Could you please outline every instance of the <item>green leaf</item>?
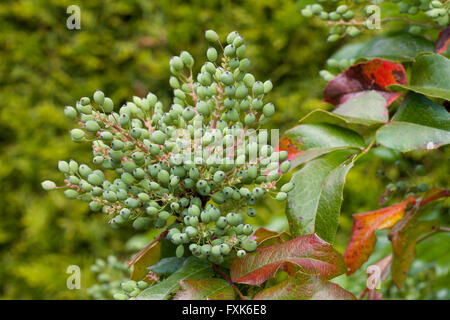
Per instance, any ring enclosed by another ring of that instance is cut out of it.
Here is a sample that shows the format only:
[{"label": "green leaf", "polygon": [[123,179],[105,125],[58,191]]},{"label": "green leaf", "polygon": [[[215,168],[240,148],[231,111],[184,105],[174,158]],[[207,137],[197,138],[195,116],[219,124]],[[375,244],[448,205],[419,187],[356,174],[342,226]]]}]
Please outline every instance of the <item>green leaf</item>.
[{"label": "green leaf", "polygon": [[335,113],[320,109],[316,109],[307,115],[298,122],[303,123],[326,123],[333,124],[347,128],[357,132],[366,132],[368,127],[378,127],[384,123],[376,120],[364,118],[360,118],[337,114]]},{"label": "green leaf", "polygon": [[141,254],[131,265],[133,266],[133,270],[130,279],[133,280],[138,281],[144,278],[148,272],[147,267],[156,263],[160,260],[161,254],[161,248],[162,246],[160,241],[157,241],[147,248]]},{"label": "green leaf", "polygon": [[295,182],[295,187],[288,195],[288,202],[286,211],[292,235],[303,235],[315,233],[328,242],[333,242],[337,229],[339,220],[340,210],[343,198],[343,189],[346,175],[353,165],[355,154],[352,150],[339,150],[321,158],[312,161],[308,163],[301,169],[293,175],[291,182]]},{"label": "green leaf", "polygon": [[151,271],[157,274],[163,275],[167,275],[172,273],[179,269],[184,262],[186,258],[171,257],[162,259],[157,263],[147,268]]},{"label": "green leaf", "polygon": [[406,97],[394,117],[392,122],[379,129],[376,135],[378,142],[384,146],[404,152],[420,149],[435,149],[439,147],[450,143],[450,114],[441,106],[433,102],[422,95],[410,92]]},{"label": "green leaf", "polygon": [[396,36],[388,37],[382,37],[374,38],[364,42],[345,46],[334,54],[332,58],[339,60],[342,59],[366,59],[381,58],[389,60],[402,62],[407,61],[412,61],[419,53],[426,52],[434,52],[434,43],[422,37],[405,34]]},{"label": "green leaf", "polygon": [[[285,135],[280,139],[279,150],[287,150],[289,154],[289,159],[291,162],[291,168],[294,168],[303,163],[309,161],[322,155],[336,150],[345,149],[361,149],[365,147],[364,139],[357,133],[349,129],[333,124],[321,122],[323,123],[310,123],[302,124],[286,131]],[[345,121],[330,113],[323,112],[336,122]],[[322,121],[327,119],[321,118]]]},{"label": "green leaf", "polygon": [[254,297],[254,300],[356,300],[355,296],[338,285],[318,276],[309,276],[299,273],[298,273],[278,284],[260,292]]},{"label": "green leaf", "polygon": [[231,278],[233,282],[254,285],[259,285],[274,276],[278,270],[282,269],[291,274],[300,271],[305,274],[319,275],[327,279],[333,278],[345,272],[346,268],[343,258],[331,245],[313,233],[309,235],[300,236],[285,242],[262,248],[258,248],[256,252],[247,255],[243,258],[236,258],[233,263],[230,272]]},{"label": "green leaf", "polygon": [[350,43],[343,46],[330,57],[330,59],[334,59],[338,61],[345,59],[349,60],[352,59],[359,58],[358,53],[363,47],[366,43],[367,42],[356,42],[354,43]]},{"label": "green leaf", "polygon": [[433,102],[422,95],[411,92],[408,93],[400,107],[392,119],[392,121],[399,121],[413,123],[417,124],[442,130],[450,131],[450,113],[443,107]]},{"label": "green leaf", "polygon": [[401,220],[397,225],[395,225],[391,231],[391,235],[390,239],[392,243],[393,253],[393,259],[391,269],[392,277],[394,282],[398,288],[401,288],[403,282],[406,277],[412,262],[416,256],[416,244],[419,237],[424,234],[432,231],[439,226],[439,222],[434,220],[422,221],[416,221],[415,217],[409,218]]},{"label": "green leaf", "polygon": [[213,279],[208,279],[196,280],[188,279],[180,281],[180,288],[173,300],[234,300],[235,296],[234,290],[226,280],[215,278]]},{"label": "green leaf", "polygon": [[211,265],[192,256],[191,255],[177,271],[164,280],[142,291],[137,297],[138,300],[164,300],[169,298],[171,294],[178,290],[180,281],[187,279],[194,279],[194,280],[211,278],[213,276],[213,272]]},{"label": "green leaf", "polygon": [[450,100],[450,60],[443,56],[438,54],[424,54],[419,56],[418,56],[412,66],[411,75],[411,79],[408,85],[399,85],[397,84],[391,85],[387,88],[401,91],[406,89],[432,97]]},{"label": "green leaf", "polygon": [[325,123],[318,124],[303,124],[287,131],[286,135],[291,138],[296,140],[301,143],[302,149],[306,150],[319,148],[346,147],[362,148],[365,146],[364,141],[358,134],[351,130],[334,125]]},{"label": "green leaf", "polygon": [[375,91],[367,91],[369,92],[364,92],[360,95],[355,97],[344,103],[334,110],[333,113],[338,115],[345,116],[352,120],[356,122],[367,121],[366,123],[386,123],[389,119],[389,114],[386,107],[386,102],[385,98]]}]

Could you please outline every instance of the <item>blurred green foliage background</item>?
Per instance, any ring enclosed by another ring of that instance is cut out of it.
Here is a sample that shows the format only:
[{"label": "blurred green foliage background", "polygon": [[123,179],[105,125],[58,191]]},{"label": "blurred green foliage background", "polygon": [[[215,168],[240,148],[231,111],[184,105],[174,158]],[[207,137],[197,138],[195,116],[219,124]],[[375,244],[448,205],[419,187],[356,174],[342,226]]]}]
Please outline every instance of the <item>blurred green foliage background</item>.
[{"label": "blurred green foliage background", "polygon": [[[189,0],[134,0],[126,1],[96,0],[84,1],[62,0],[5,0],[0,3],[0,285],[0,299],[68,299],[87,298],[86,289],[96,281],[88,270],[95,258],[114,254],[125,260],[152,235],[131,238],[133,230],[113,230],[108,226],[106,216],[90,213],[86,203],[66,200],[62,192],[44,192],[39,183],[47,178],[61,183],[61,177],[56,169],[57,161],[73,158],[80,162],[90,163],[90,149],[88,144],[75,144],[70,141],[69,130],[76,125],[65,119],[63,112],[64,105],[73,105],[81,96],[91,96],[96,89],[101,89],[119,105],[135,95],[142,96],[151,90],[169,104],[171,91],[168,85],[170,57],[185,49],[202,62],[207,43],[203,38],[204,30],[213,28],[222,36],[233,30],[238,30],[248,43],[247,56],[252,60],[252,71],[260,80],[271,79],[275,88],[270,98],[279,110],[271,126],[283,130],[293,126],[298,119],[314,108],[326,106],[320,101],[325,83],[318,75],[326,60],[342,43],[330,44],[325,42],[327,32],[318,21],[302,18],[296,1],[290,0]],[[401,172],[393,163],[400,156],[394,155],[389,163],[382,165],[377,155],[371,155],[373,161],[362,163],[350,174],[346,188],[341,227],[336,241],[338,250],[343,252],[351,230],[351,214],[379,208],[378,200],[388,180],[408,177],[407,171]],[[410,164],[425,159],[430,173],[426,180],[435,184],[446,185],[449,153],[447,149],[431,154],[410,155],[404,162]],[[264,210],[256,222],[274,229],[285,228],[284,207],[276,202],[268,201],[261,206]],[[82,268],[82,290],[66,289],[66,268],[74,263]],[[424,278],[428,289],[436,278],[443,275],[448,285],[448,259],[439,264],[424,262],[425,271],[434,273],[434,279]],[[81,7],[81,30],[67,30],[67,7],[74,4]],[[352,279],[339,279],[340,283],[356,293],[364,286],[365,276],[363,271]],[[384,168],[389,178],[376,178],[376,171]],[[421,298],[443,298],[434,291]],[[438,257],[449,250],[434,247]],[[414,295],[419,290],[412,284]]]}]

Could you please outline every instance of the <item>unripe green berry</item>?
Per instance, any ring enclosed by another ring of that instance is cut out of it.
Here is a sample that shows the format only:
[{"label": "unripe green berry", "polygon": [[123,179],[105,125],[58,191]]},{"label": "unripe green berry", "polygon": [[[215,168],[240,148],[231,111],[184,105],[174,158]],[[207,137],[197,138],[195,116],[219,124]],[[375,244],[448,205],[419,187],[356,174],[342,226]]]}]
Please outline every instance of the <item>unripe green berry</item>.
[{"label": "unripe green berry", "polygon": [[85,136],[85,132],[83,130],[79,129],[75,129],[71,130],[71,139],[75,142],[77,142],[82,141]]},{"label": "unripe green berry", "polygon": [[94,100],[97,104],[102,105],[104,102],[105,96],[103,92],[99,90],[95,91],[95,92],[93,96]]},{"label": "unripe green berry", "polygon": [[253,93],[258,96],[264,93],[264,85],[261,81],[257,81],[253,84],[252,89]]},{"label": "unripe green berry", "polygon": [[75,190],[72,189],[68,189],[64,191],[65,196],[69,199],[76,199],[78,196],[78,192]]},{"label": "unripe green berry", "polygon": [[201,248],[201,252],[206,255],[209,255],[211,251],[211,245],[207,244],[204,244]]},{"label": "unripe green berry", "polygon": [[239,63],[239,70],[242,70],[240,71],[245,72],[249,70],[250,66],[250,60],[247,58],[242,59]]},{"label": "unripe green berry", "polygon": [[209,49],[208,47],[207,53],[207,57],[209,61],[214,62],[216,61],[218,56],[217,51],[215,48],[211,47]]},{"label": "unripe green berry", "polygon": [[74,108],[70,106],[66,106],[64,110],[64,113],[67,118],[73,120],[75,120],[78,114],[77,110]]},{"label": "unripe green berry", "polygon": [[290,182],[285,184],[281,187],[280,191],[287,193],[291,191],[294,187],[295,186],[294,183]]},{"label": "unripe green berry", "polygon": [[139,200],[132,198],[127,198],[124,203],[127,207],[132,208],[137,208],[139,205]]},{"label": "unripe green berry", "polygon": [[275,108],[273,104],[271,103],[267,103],[263,108],[263,112],[264,116],[268,118],[272,116],[275,112]]},{"label": "unripe green berry", "polygon": [[232,73],[228,71],[225,71],[225,72],[221,74],[220,79],[224,84],[228,86],[228,85],[232,85],[234,81],[234,77]]},{"label": "unripe green berry", "polygon": [[114,104],[112,100],[108,97],[107,96],[104,100],[102,107],[103,111],[106,113],[110,113],[112,112],[114,108]]},{"label": "unripe green berry", "polygon": [[285,173],[289,171],[291,165],[290,161],[286,161],[281,164],[280,169],[281,173]]},{"label": "unripe green berry", "polygon": [[282,201],[286,200],[287,197],[287,193],[283,192],[279,192],[276,197],[276,200],[281,201]]},{"label": "unripe green berry", "polygon": [[214,42],[219,40],[219,36],[218,35],[215,31],[211,30],[207,30],[205,33],[205,38],[209,41]]},{"label": "unripe green berry", "polygon": [[188,67],[188,68],[193,66],[194,62],[194,60],[190,53],[186,51],[182,51],[180,55],[181,59],[182,60],[184,65]]},{"label": "unripe green berry", "polygon": [[245,251],[250,252],[255,251],[257,247],[257,242],[254,240],[246,240],[248,241],[244,241],[241,246]]},{"label": "unripe green berry", "polygon": [[241,250],[237,251],[237,256],[238,258],[242,258],[246,256],[246,251],[244,250]]},{"label": "unripe green berry", "polygon": [[46,180],[42,182],[41,185],[44,190],[48,191],[56,189],[56,185],[53,181],[47,180]]},{"label": "unripe green berry", "polygon": [[176,255],[179,259],[180,258],[184,255],[184,245],[180,244],[180,246],[179,244],[176,250]]},{"label": "unripe green berry", "polygon": [[419,192],[424,192],[428,191],[429,187],[428,186],[425,182],[420,182],[422,183],[419,183],[417,187]]}]

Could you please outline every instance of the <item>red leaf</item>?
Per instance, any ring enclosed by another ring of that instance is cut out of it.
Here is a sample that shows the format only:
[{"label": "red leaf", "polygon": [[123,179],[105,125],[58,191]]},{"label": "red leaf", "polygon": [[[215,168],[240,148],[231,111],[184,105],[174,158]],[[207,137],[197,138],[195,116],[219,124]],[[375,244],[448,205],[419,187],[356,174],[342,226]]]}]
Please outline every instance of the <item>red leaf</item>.
[{"label": "red leaf", "polygon": [[256,252],[248,255],[241,259],[237,258],[233,263],[230,273],[233,282],[242,283],[253,285],[258,285],[270,278],[281,268],[291,273],[299,269],[302,273],[315,275],[319,275],[327,279],[330,279],[339,275],[346,271],[345,264],[340,254],[329,244],[314,234],[297,237],[286,242],[262,248],[258,248]]},{"label": "red leaf", "polygon": [[448,27],[440,32],[438,38],[436,42],[436,45],[435,52],[440,54],[444,53],[447,49],[450,42],[450,27]]},{"label": "red leaf", "polygon": [[386,106],[389,106],[400,94],[386,91],[386,86],[394,84],[407,84],[407,78],[405,70],[402,64],[380,59],[375,59],[369,61],[360,63],[352,66],[343,73],[339,75],[328,83],[324,93],[325,101],[337,106],[344,103],[349,100],[370,90],[374,90],[386,99]]},{"label": "red leaf", "polygon": [[202,279],[198,280],[190,279],[180,280],[180,288],[173,300],[234,300],[235,296],[234,290],[225,280],[216,278],[209,279]]},{"label": "red leaf", "polygon": [[361,267],[364,262],[368,260],[375,247],[376,241],[375,231],[390,228],[402,218],[407,206],[415,202],[415,198],[411,196],[406,200],[395,205],[370,212],[357,214],[353,215],[353,227],[351,237],[344,256],[344,259],[348,269],[347,275],[351,274]]},{"label": "red leaf", "polygon": [[356,300],[355,296],[338,285],[316,276],[309,276],[299,273],[294,276],[290,277],[282,282],[274,286],[259,292],[254,298],[254,300]]}]

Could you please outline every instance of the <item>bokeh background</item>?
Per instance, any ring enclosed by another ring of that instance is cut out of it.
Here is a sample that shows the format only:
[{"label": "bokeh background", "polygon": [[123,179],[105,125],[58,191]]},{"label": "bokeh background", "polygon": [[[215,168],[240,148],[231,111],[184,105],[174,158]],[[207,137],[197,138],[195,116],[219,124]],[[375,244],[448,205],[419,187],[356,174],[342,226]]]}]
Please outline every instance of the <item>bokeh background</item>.
[{"label": "bokeh background", "polygon": [[[124,261],[148,241],[153,234],[136,235],[132,230],[113,230],[108,226],[106,217],[89,212],[86,202],[66,200],[62,192],[44,192],[39,183],[46,179],[62,181],[56,169],[58,160],[76,159],[80,162],[90,163],[90,148],[88,144],[74,144],[69,137],[69,130],[76,125],[64,117],[63,108],[83,96],[91,96],[96,89],[101,89],[119,105],[135,96],[144,96],[151,90],[168,105],[171,91],[168,85],[170,57],[186,49],[199,61],[203,61],[207,43],[203,36],[205,29],[214,29],[223,37],[230,31],[236,30],[245,37],[253,72],[260,80],[271,79],[275,87],[270,96],[278,111],[271,126],[283,130],[290,128],[304,115],[315,108],[329,108],[320,101],[326,83],[317,75],[327,60],[344,42],[333,44],[325,42],[327,31],[318,20],[302,18],[295,0],[189,0],[136,0],[122,1],[100,0],[79,1],[69,0],[3,0],[0,4],[0,299],[88,299],[87,288],[97,281],[88,268],[96,259],[114,255]],[[344,252],[351,230],[351,214],[379,208],[378,200],[388,182],[400,179],[416,180],[409,173],[415,162],[423,161],[429,174],[420,181],[442,186],[448,183],[449,148],[435,152],[410,154],[404,157],[388,150],[371,154],[350,173],[346,187],[341,223],[336,242],[339,251]],[[450,299],[450,238],[446,235],[440,235],[422,243],[404,290],[399,293],[388,280],[382,290],[387,298]],[[261,204],[261,212],[255,223],[274,229],[287,228],[283,205],[271,201]],[[67,290],[66,285],[66,268],[74,263],[82,269],[82,290]],[[349,278],[342,277],[336,280],[356,295],[365,286],[365,275],[362,271]],[[67,7],[74,4],[81,7],[81,30],[67,30]],[[381,234],[374,259],[390,251],[386,235]],[[449,208],[441,205],[429,212],[431,216],[440,214]],[[386,173],[384,177],[377,176],[380,170]]]}]

